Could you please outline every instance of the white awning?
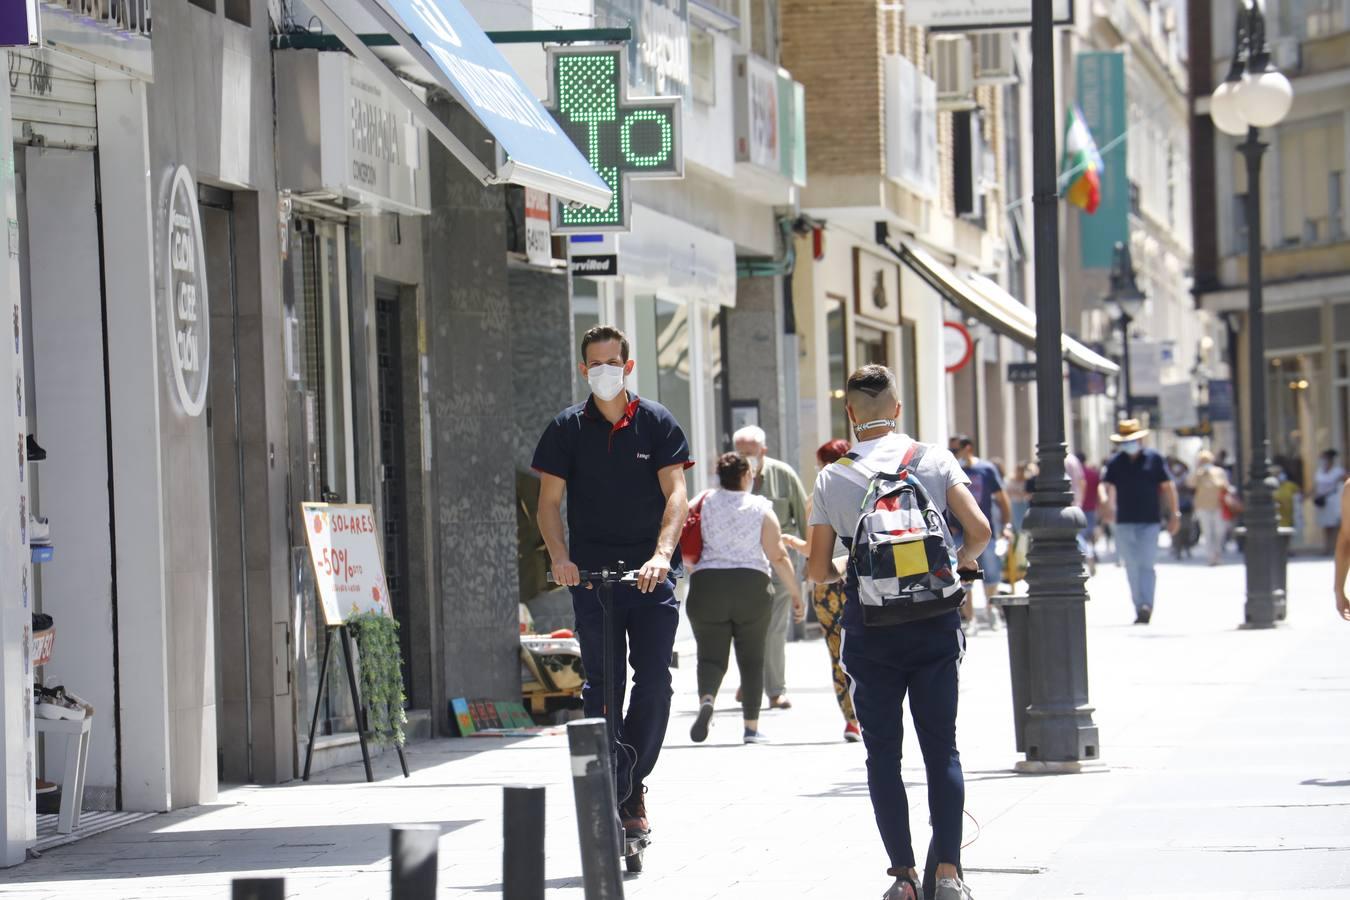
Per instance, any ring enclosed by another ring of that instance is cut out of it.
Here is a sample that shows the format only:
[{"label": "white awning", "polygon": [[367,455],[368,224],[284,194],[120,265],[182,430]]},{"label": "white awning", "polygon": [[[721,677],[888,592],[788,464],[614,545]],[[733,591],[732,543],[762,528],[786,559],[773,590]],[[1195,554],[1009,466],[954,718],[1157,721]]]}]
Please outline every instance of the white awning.
[{"label": "white awning", "polygon": [[[950,300],[966,314],[1001,334],[1034,351],[1036,340],[1036,318],[1033,310],[1020,302],[994,281],[975,273],[961,274],[939,261],[926,251],[910,242],[902,242],[898,254],[925,282]],[[1118,374],[1118,366],[1068,335],[1061,335],[1063,353],[1067,361],[1082,368],[1108,375]]]},{"label": "white awning", "polygon": [[[400,45],[396,60],[387,51],[377,52],[365,44],[357,30],[365,21],[350,22],[335,10],[335,0],[305,0],[306,4],[360,61],[466,168],[485,184],[512,183],[545,191],[564,200],[604,209],[610,206],[612,191],[521,80],[459,0],[356,0],[362,10]],[[408,87],[394,67],[421,81],[437,84],[463,105],[494,138],[499,150],[494,164],[487,163],[444,123]]]}]

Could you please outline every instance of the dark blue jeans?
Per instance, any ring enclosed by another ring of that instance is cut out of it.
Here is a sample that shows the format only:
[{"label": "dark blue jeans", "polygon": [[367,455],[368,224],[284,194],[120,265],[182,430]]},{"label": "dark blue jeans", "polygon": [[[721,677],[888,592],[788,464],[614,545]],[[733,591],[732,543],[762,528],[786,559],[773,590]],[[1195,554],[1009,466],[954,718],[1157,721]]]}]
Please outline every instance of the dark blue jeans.
[{"label": "dark blue jeans", "polygon": [[901,775],[902,707],[907,693],[927,774],[929,811],[934,833],[929,855],[929,864],[960,864],[965,787],[956,738],[959,666],[966,647],[957,611],[934,618],[898,626],[878,627],[851,626],[845,629],[840,660],[853,684],[853,702],[867,751],[868,786],[879,831],[893,867],[904,870],[915,866],[909,819],[909,807]]},{"label": "dark blue jeans", "polygon": [[[613,585],[612,639],[610,665],[615,680],[608,695],[616,713],[616,741],[624,748],[614,756],[617,776],[617,796],[621,804],[633,790],[639,790],[657,762],[667,729],[673,692],[670,664],[679,615],[672,579],[650,594],[643,594],[632,584]],[[587,590],[584,586],[572,589],[577,628],[587,680],[583,688],[584,712],[589,717],[606,718],[605,662],[603,645],[604,625],[599,589]],[[633,671],[633,687],[627,713],[623,714],[629,665]]]}]

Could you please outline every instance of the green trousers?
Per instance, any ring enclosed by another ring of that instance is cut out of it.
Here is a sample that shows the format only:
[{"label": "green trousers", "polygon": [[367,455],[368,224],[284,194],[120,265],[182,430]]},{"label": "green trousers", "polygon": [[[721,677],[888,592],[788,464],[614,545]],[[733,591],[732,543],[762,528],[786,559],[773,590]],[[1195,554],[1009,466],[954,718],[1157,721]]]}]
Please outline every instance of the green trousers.
[{"label": "green trousers", "polygon": [[699,695],[715,697],[728,668],[730,650],[734,642],[741,679],[743,713],[745,720],[758,720],[763,692],[765,648],[773,604],[769,575],[751,569],[697,570],[691,578],[686,610],[696,639],[698,655],[697,676]]}]

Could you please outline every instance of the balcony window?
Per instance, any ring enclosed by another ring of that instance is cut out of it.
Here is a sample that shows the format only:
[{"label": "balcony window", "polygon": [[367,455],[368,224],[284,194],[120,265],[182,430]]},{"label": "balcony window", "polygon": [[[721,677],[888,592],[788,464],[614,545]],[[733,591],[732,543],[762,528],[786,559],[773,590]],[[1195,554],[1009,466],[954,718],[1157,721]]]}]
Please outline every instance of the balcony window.
[{"label": "balcony window", "polygon": [[1313,246],[1339,240],[1344,230],[1343,214],[1344,204],[1345,116],[1337,115],[1295,127],[1282,129],[1278,136],[1280,180],[1277,187],[1279,194],[1275,199],[1280,213],[1279,246]]}]

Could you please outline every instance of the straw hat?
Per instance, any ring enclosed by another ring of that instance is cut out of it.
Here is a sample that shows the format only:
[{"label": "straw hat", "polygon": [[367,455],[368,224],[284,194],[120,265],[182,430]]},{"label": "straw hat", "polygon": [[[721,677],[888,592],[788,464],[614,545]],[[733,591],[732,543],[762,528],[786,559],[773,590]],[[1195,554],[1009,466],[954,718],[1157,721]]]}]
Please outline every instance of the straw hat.
[{"label": "straw hat", "polygon": [[1110,435],[1110,440],[1114,443],[1120,443],[1144,438],[1150,434],[1150,430],[1142,427],[1140,420],[1132,418],[1121,420],[1118,425],[1117,433]]}]

